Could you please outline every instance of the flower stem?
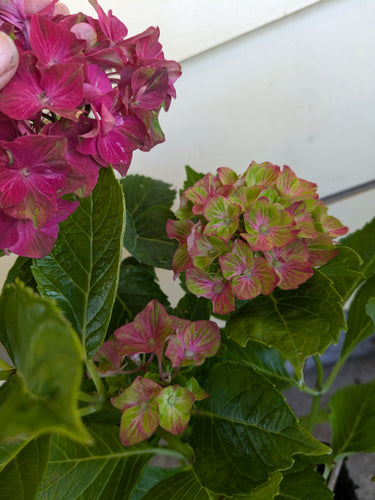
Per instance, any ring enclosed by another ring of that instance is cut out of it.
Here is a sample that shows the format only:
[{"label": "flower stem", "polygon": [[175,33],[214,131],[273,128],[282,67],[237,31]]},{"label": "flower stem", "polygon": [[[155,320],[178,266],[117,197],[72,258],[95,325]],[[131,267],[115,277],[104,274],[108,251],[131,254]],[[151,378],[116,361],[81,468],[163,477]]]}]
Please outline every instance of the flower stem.
[{"label": "flower stem", "polygon": [[181,439],[159,427],[156,434],[161,438],[165,440],[170,448],[180,453],[186,460],[190,464],[193,460],[193,453],[189,445],[183,442]]},{"label": "flower stem", "polygon": [[86,361],[86,363],[87,369],[97,390],[98,394],[100,398],[101,402],[103,402],[107,399],[107,395],[105,387],[97,371],[94,363],[92,359],[90,359]]},{"label": "flower stem", "polygon": [[309,413],[306,427],[309,432],[312,433],[315,427],[317,418],[319,411],[322,394],[322,390],[324,381],[324,369],[321,360],[319,356],[315,355],[313,358],[315,363],[316,369],[316,376],[317,374],[316,382],[316,386],[317,394],[313,395],[311,408]]}]

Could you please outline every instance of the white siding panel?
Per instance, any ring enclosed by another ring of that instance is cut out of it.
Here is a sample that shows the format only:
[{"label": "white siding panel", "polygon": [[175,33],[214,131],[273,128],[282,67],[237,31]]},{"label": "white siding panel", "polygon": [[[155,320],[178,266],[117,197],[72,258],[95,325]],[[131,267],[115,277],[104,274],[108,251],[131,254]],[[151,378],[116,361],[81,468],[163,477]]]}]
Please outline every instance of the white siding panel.
[{"label": "white siding panel", "polygon": [[[98,0],[105,12],[112,8],[113,13],[125,23],[132,35],[142,31],[150,26],[159,26],[161,30],[161,38],[167,58],[181,61],[239,36],[322,0],[161,0],[157,1],[149,0],[124,1],[120,0]],[[72,13],[81,11],[93,16],[94,11],[86,0],[62,0],[70,8]]]},{"label": "white siding panel", "polygon": [[328,195],[375,178],[375,136],[375,65],[374,61],[375,37],[374,27],[375,5],[374,0],[329,0],[255,31],[183,63],[183,75],[177,86],[178,97],[167,114],[163,114],[161,122],[166,135],[166,142],[149,153],[136,153],[131,171],[165,179],[180,187],[184,176],[183,165],[189,164],[198,171],[213,171],[220,166],[230,166],[239,172],[243,171],[251,160],[262,161],[268,160],[279,165],[288,164],[300,176],[318,183],[321,196]]}]

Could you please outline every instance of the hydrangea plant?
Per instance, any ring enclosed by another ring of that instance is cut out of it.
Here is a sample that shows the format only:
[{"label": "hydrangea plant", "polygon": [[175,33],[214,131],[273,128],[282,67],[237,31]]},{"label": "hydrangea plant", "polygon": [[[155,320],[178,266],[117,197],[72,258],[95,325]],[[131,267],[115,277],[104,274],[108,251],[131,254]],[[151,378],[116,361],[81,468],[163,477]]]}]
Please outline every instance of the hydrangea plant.
[{"label": "hydrangea plant", "polygon": [[[0,473],[1,499],[190,499],[332,499],[336,474],[344,457],[355,452],[375,452],[375,381],[329,392],[335,378],[355,347],[373,333],[375,318],[375,220],[346,237],[347,228],[329,214],[313,183],[299,178],[288,166],[252,162],[242,175],[227,167],[219,167],[215,173],[200,174],[189,167],[176,214],[171,209],[176,193],[166,182],[128,173],[134,149],[147,151],[165,139],[157,118],[162,107],[167,111],[175,94],[174,84],[181,72],[178,62],[165,60],[156,27],[129,38],[124,24],[110,11],[105,13],[96,0],[91,1],[98,18],[72,13],[57,0],[0,0],[0,246],[2,253],[19,255],[7,278],[0,300],[1,379],[0,396]],[[171,269],[184,294],[174,307],[160,287],[154,268]],[[291,387],[311,396],[311,409],[307,415],[296,415],[285,401],[284,392]],[[344,336],[341,352],[334,367],[326,374],[320,356]],[[330,422],[333,437],[327,446],[314,437],[315,425],[323,420]],[[310,386],[305,383],[305,364],[312,357],[316,368],[316,383]],[[328,412],[321,397],[330,393]],[[172,461],[165,467],[159,457]]]}]

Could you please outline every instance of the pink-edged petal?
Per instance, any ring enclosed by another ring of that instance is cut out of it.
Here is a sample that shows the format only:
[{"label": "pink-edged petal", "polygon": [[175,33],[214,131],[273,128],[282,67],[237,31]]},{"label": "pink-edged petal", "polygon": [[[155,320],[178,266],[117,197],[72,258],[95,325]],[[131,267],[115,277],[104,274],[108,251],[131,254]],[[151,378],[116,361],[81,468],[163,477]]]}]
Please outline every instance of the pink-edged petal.
[{"label": "pink-edged petal", "polygon": [[171,320],[164,307],[156,300],[152,300],[141,312],[137,314],[133,322],[127,324],[121,327],[114,332],[115,337],[123,344],[123,351],[125,355],[140,353],[155,353],[160,360],[162,359],[162,352],[165,339],[172,333],[171,326]]},{"label": "pink-edged petal", "polygon": [[262,187],[251,187],[241,186],[232,193],[229,198],[233,203],[235,203],[241,207],[243,211],[249,210],[257,199],[262,191]]},{"label": "pink-edged petal", "polygon": [[240,206],[233,203],[227,199],[221,196],[210,196],[207,200],[204,206],[204,216],[209,221],[204,230],[205,235],[210,235],[214,234],[226,241],[228,241],[237,230],[239,223],[239,214],[241,210]]},{"label": "pink-edged petal", "polygon": [[197,366],[202,364],[207,357],[214,356],[218,351],[220,344],[220,332],[217,324],[211,321],[199,320],[190,323],[183,331],[183,340],[185,345],[184,360],[183,365],[192,363]]},{"label": "pink-edged petal", "polygon": [[152,435],[159,425],[158,406],[155,398],[163,388],[151,380],[138,376],[128,388],[118,396],[111,399],[111,403],[117,408],[123,411],[120,428],[120,440],[124,446],[129,446],[143,441]]},{"label": "pink-edged petal", "polygon": [[262,257],[255,257],[251,269],[246,270],[239,276],[235,276],[232,281],[234,292],[237,298],[241,300],[248,300],[257,296],[261,293],[264,295],[268,295],[274,290],[280,279],[275,271],[267,261]]},{"label": "pink-edged petal", "polygon": [[172,362],[172,367],[174,368],[179,367],[184,359],[185,347],[184,343],[180,339],[175,336],[171,336],[168,341],[168,345],[165,354]]},{"label": "pink-edged petal", "polygon": [[236,172],[231,169],[227,167],[221,167],[217,169],[217,176],[222,184],[225,185],[234,185],[238,180],[238,176]]},{"label": "pink-edged petal", "polygon": [[191,232],[193,226],[193,222],[189,220],[176,220],[168,219],[166,226],[166,231],[170,239],[176,239],[180,243],[186,243],[188,237]]},{"label": "pink-edged petal", "polygon": [[276,248],[266,253],[266,257],[272,267],[273,267],[280,278],[280,281],[277,286],[282,289],[295,289],[313,275],[313,270],[309,261],[309,252],[306,243],[300,240],[299,240],[281,248]]},{"label": "pink-edged petal", "polygon": [[280,171],[279,167],[268,162],[266,162],[259,164],[252,162],[245,173],[246,183],[248,187],[260,185],[274,186],[276,182]]},{"label": "pink-edged petal", "polygon": [[194,234],[194,241],[193,245],[189,249],[189,254],[192,258],[194,266],[200,268],[205,269],[218,257],[225,254],[229,249],[229,244],[225,242],[221,239],[217,237],[213,236],[207,237],[209,236],[202,235],[198,230]]},{"label": "pink-edged petal", "polygon": [[206,174],[203,178],[197,181],[192,187],[187,189],[184,193],[184,195],[186,198],[194,203],[193,210],[194,215],[198,215],[203,214],[204,210],[204,205],[207,198],[209,196],[216,194],[217,190],[222,187],[220,180],[215,176],[211,174]]},{"label": "pink-edged petal", "polygon": [[248,269],[251,269],[253,262],[253,253],[251,249],[248,244],[240,240],[236,240],[233,245],[232,252],[228,253],[225,255],[219,258],[219,262],[223,275],[227,279],[232,279],[233,277],[241,274]]},{"label": "pink-edged petal", "polygon": [[277,189],[283,197],[291,198],[295,201],[306,199],[315,199],[318,197],[317,190],[317,184],[309,182],[303,179],[298,178],[294,172],[288,166],[284,165],[283,170],[279,175],[277,179],[276,185]]},{"label": "pink-edged petal", "polygon": [[253,208],[248,211],[244,214],[246,233],[241,233],[242,238],[246,240],[254,251],[267,251],[274,247],[280,247],[286,245],[295,239],[298,233],[298,230],[292,216],[281,207],[274,205],[265,198],[262,198],[254,202]]},{"label": "pink-edged petal", "polygon": [[178,435],[183,433],[190,419],[190,413],[195,399],[194,394],[187,389],[177,385],[172,386],[168,386],[161,391],[156,398],[158,404],[160,425],[163,429],[175,435]]},{"label": "pink-edged petal", "polygon": [[317,238],[311,241],[307,242],[309,253],[309,262],[311,266],[316,267],[324,264],[333,258],[338,254],[338,248],[332,243],[332,239],[327,235],[319,234]]},{"label": "pink-edged petal", "polygon": [[213,304],[213,313],[225,314],[234,310],[234,295],[232,286],[230,282],[225,280],[220,276],[211,276],[203,270],[195,268],[190,268],[186,270],[186,283],[189,290],[194,294],[198,296],[203,296],[210,299]]},{"label": "pink-edged petal", "polygon": [[120,342],[116,340],[109,340],[104,342],[100,348],[96,353],[93,358],[93,360],[99,363],[97,369],[100,374],[106,376],[110,376],[119,374],[123,372],[124,356],[122,352],[122,346]]}]

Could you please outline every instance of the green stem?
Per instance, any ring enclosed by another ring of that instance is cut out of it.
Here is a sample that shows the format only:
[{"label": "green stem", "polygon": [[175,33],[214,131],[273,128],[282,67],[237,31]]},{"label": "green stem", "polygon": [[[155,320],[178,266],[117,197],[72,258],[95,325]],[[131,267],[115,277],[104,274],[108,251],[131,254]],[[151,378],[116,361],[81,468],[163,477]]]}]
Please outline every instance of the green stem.
[{"label": "green stem", "polygon": [[306,428],[311,434],[314,430],[319,411],[322,395],[322,391],[324,380],[324,369],[321,360],[319,356],[315,355],[313,358],[315,363],[317,379],[316,380],[316,386],[317,394],[313,396],[312,401],[311,409],[309,414],[307,423]]},{"label": "green stem", "polygon": [[84,392],[80,391],[79,394],[79,398],[77,398],[81,401],[89,403],[94,403],[98,401],[98,399],[97,395],[88,394]]},{"label": "green stem", "polygon": [[88,407],[83,407],[79,409],[79,413],[81,417],[83,417],[89,415],[98,411],[98,410],[99,409],[94,406],[86,406]]},{"label": "green stem", "polygon": [[107,399],[107,395],[105,387],[97,371],[94,363],[92,359],[90,359],[86,361],[86,365],[89,373],[96,388],[102,402],[103,402]]},{"label": "green stem", "polygon": [[165,440],[171,449],[176,451],[182,455],[186,460],[189,464],[193,461],[193,454],[191,448],[179,438],[159,427],[156,434],[161,438]]},{"label": "green stem", "polygon": [[350,353],[340,357],[335,364],[323,386],[322,392],[323,394],[327,392],[330,388],[334,381],[335,381],[336,377],[349,356]]}]

